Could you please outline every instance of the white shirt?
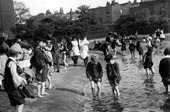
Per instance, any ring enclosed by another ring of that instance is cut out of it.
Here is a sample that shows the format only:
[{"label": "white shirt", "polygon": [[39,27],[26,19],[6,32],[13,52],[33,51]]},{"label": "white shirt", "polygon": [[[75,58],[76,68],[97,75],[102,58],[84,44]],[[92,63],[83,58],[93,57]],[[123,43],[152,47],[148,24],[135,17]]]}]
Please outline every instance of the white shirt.
[{"label": "white shirt", "polygon": [[14,84],[15,88],[16,87],[20,86],[23,82],[24,79],[20,76],[19,75],[17,72],[17,64],[16,60],[12,57],[8,57],[12,60],[14,60],[9,62],[8,66],[10,69],[10,70]]}]

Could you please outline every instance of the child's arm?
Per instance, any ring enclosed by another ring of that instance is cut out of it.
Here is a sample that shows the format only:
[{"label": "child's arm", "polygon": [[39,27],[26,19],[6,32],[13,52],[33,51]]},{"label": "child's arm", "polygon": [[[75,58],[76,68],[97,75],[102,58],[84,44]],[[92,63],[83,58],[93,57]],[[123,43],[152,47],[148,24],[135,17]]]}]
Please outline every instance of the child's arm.
[{"label": "child's arm", "polygon": [[20,85],[24,83],[27,84],[27,81],[23,78],[18,75],[17,71],[17,67],[15,63],[14,62],[10,62],[9,65],[11,74],[13,79],[14,85],[15,87],[19,87]]},{"label": "child's arm", "polygon": [[92,80],[92,78],[89,72],[89,69],[91,69],[91,66],[90,61],[87,65],[86,70],[86,75],[89,80]]}]

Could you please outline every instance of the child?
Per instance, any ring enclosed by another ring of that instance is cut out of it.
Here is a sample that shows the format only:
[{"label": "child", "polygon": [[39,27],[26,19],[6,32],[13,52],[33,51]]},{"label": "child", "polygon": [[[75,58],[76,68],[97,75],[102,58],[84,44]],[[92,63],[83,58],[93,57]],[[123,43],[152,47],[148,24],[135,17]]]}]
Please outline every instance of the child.
[{"label": "child", "polygon": [[162,82],[163,82],[165,88],[165,92],[166,94],[169,93],[168,86],[170,83],[170,47],[167,47],[164,51],[164,53],[165,57],[160,61],[159,68],[159,72],[162,78]]},{"label": "child", "polygon": [[125,37],[126,36],[122,37],[121,42],[122,45],[121,46],[122,55],[126,55],[124,53],[125,50],[126,52],[126,44]]},{"label": "child", "polygon": [[15,44],[11,46],[9,51],[10,51],[9,57],[6,63],[5,71],[4,76],[4,86],[6,92],[7,92],[12,108],[13,106],[13,111],[17,112],[21,112],[23,111],[23,107],[25,102],[24,97],[20,92],[19,87],[22,85],[27,84],[27,81],[23,78],[17,73],[17,60],[21,59],[21,54],[22,50],[19,44]]},{"label": "child", "polygon": [[149,77],[149,69],[152,73],[153,75],[154,73],[153,65],[152,56],[153,48],[152,47],[148,47],[148,49],[146,53],[144,54],[143,59],[143,64],[145,71],[146,69],[147,79],[151,79]]},{"label": "child", "polygon": [[106,67],[107,75],[110,85],[111,85],[114,97],[119,98],[120,94],[118,86],[121,79],[120,70],[119,69],[119,65],[114,59],[112,55],[113,54],[108,54],[105,58],[106,63],[107,63]]},{"label": "child", "polygon": [[131,58],[134,59],[135,59],[135,44],[131,41],[133,40],[130,40],[129,47],[130,52],[131,54]]},{"label": "child", "polygon": [[67,69],[68,65],[69,66],[67,62],[67,54],[66,54],[68,50],[67,48],[67,44],[66,39],[63,38],[61,42],[61,46],[60,51],[62,55],[62,59],[64,64],[64,69]]},{"label": "child", "polygon": [[[93,96],[93,99],[95,99],[97,95],[100,100],[101,83],[102,81],[103,72],[102,67],[100,63],[99,61],[98,63],[98,56],[94,54],[92,56],[91,54],[91,59],[89,63],[87,64],[86,71],[87,78],[89,79],[91,83],[91,87]],[[95,84],[97,84],[97,94],[95,94]]]},{"label": "child", "polygon": [[143,58],[143,49],[141,44],[140,41],[137,41],[136,48],[139,54],[139,58],[141,62]]}]

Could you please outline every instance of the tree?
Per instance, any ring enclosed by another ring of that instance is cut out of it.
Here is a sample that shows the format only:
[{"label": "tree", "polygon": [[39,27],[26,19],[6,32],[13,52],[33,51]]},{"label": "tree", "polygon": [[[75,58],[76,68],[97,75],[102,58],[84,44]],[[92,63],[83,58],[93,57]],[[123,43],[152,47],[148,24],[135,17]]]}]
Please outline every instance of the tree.
[{"label": "tree", "polygon": [[25,23],[26,20],[30,17],[30,13],[28,8],[26,7],[24,3],[20,2],[18,2],[14,1],[14,9],[16,16],[16,24],[21,24]]},{"label": "tree", "polygon": [[79,20],[82,21],[83,21],[89,18],[88,13],[88,9],[89,11],[90,6],[84,5],[82,5],[78,7],[78,10],[75,10],[77,11],[75,12],[79,14]]}]

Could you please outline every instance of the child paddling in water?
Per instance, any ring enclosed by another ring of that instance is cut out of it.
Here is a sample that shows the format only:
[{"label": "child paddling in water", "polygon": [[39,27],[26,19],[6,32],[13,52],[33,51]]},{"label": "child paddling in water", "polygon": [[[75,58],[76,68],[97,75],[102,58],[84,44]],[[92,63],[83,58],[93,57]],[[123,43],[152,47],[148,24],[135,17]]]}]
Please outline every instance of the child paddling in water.
[{"label": "child paddling in water", "polygon": [[[100,100],[101,96],[100,95],[101,89],[101,85],[103,73],[102,66],[98,60],[98,55],[94,54],[92,56],[91,54],[91,59],[89,63],[87,65],[86,69],[86,73],[87,77],[91,83],[91,86],[93,98],[95,100],[97,96]],[[95,90],[95,83],[97,86],[97,93]]]},{"label": "child paddling in water", "polygon": [[114,59],[112,55],[113,54],[109,54],[105,56],[105,60],[107,64],[106,65],[107,76],[110,84],[111,85],[114,97],[118,99],[120,96],[120,94],[118,86],[121,79],[120,70],[119,69],[119,65]]},{"label": "child paddling in water", "polygon": [[[152,59],[152,55],[153,49],[151,46],[149,46],[147,52],[144,54],[143,59],[143,64],[145,71],[146,69],[147,79],[151,79],[154,73],[153,63]],[[149,69],[152,73],[152,76],[149,75]]]}]

